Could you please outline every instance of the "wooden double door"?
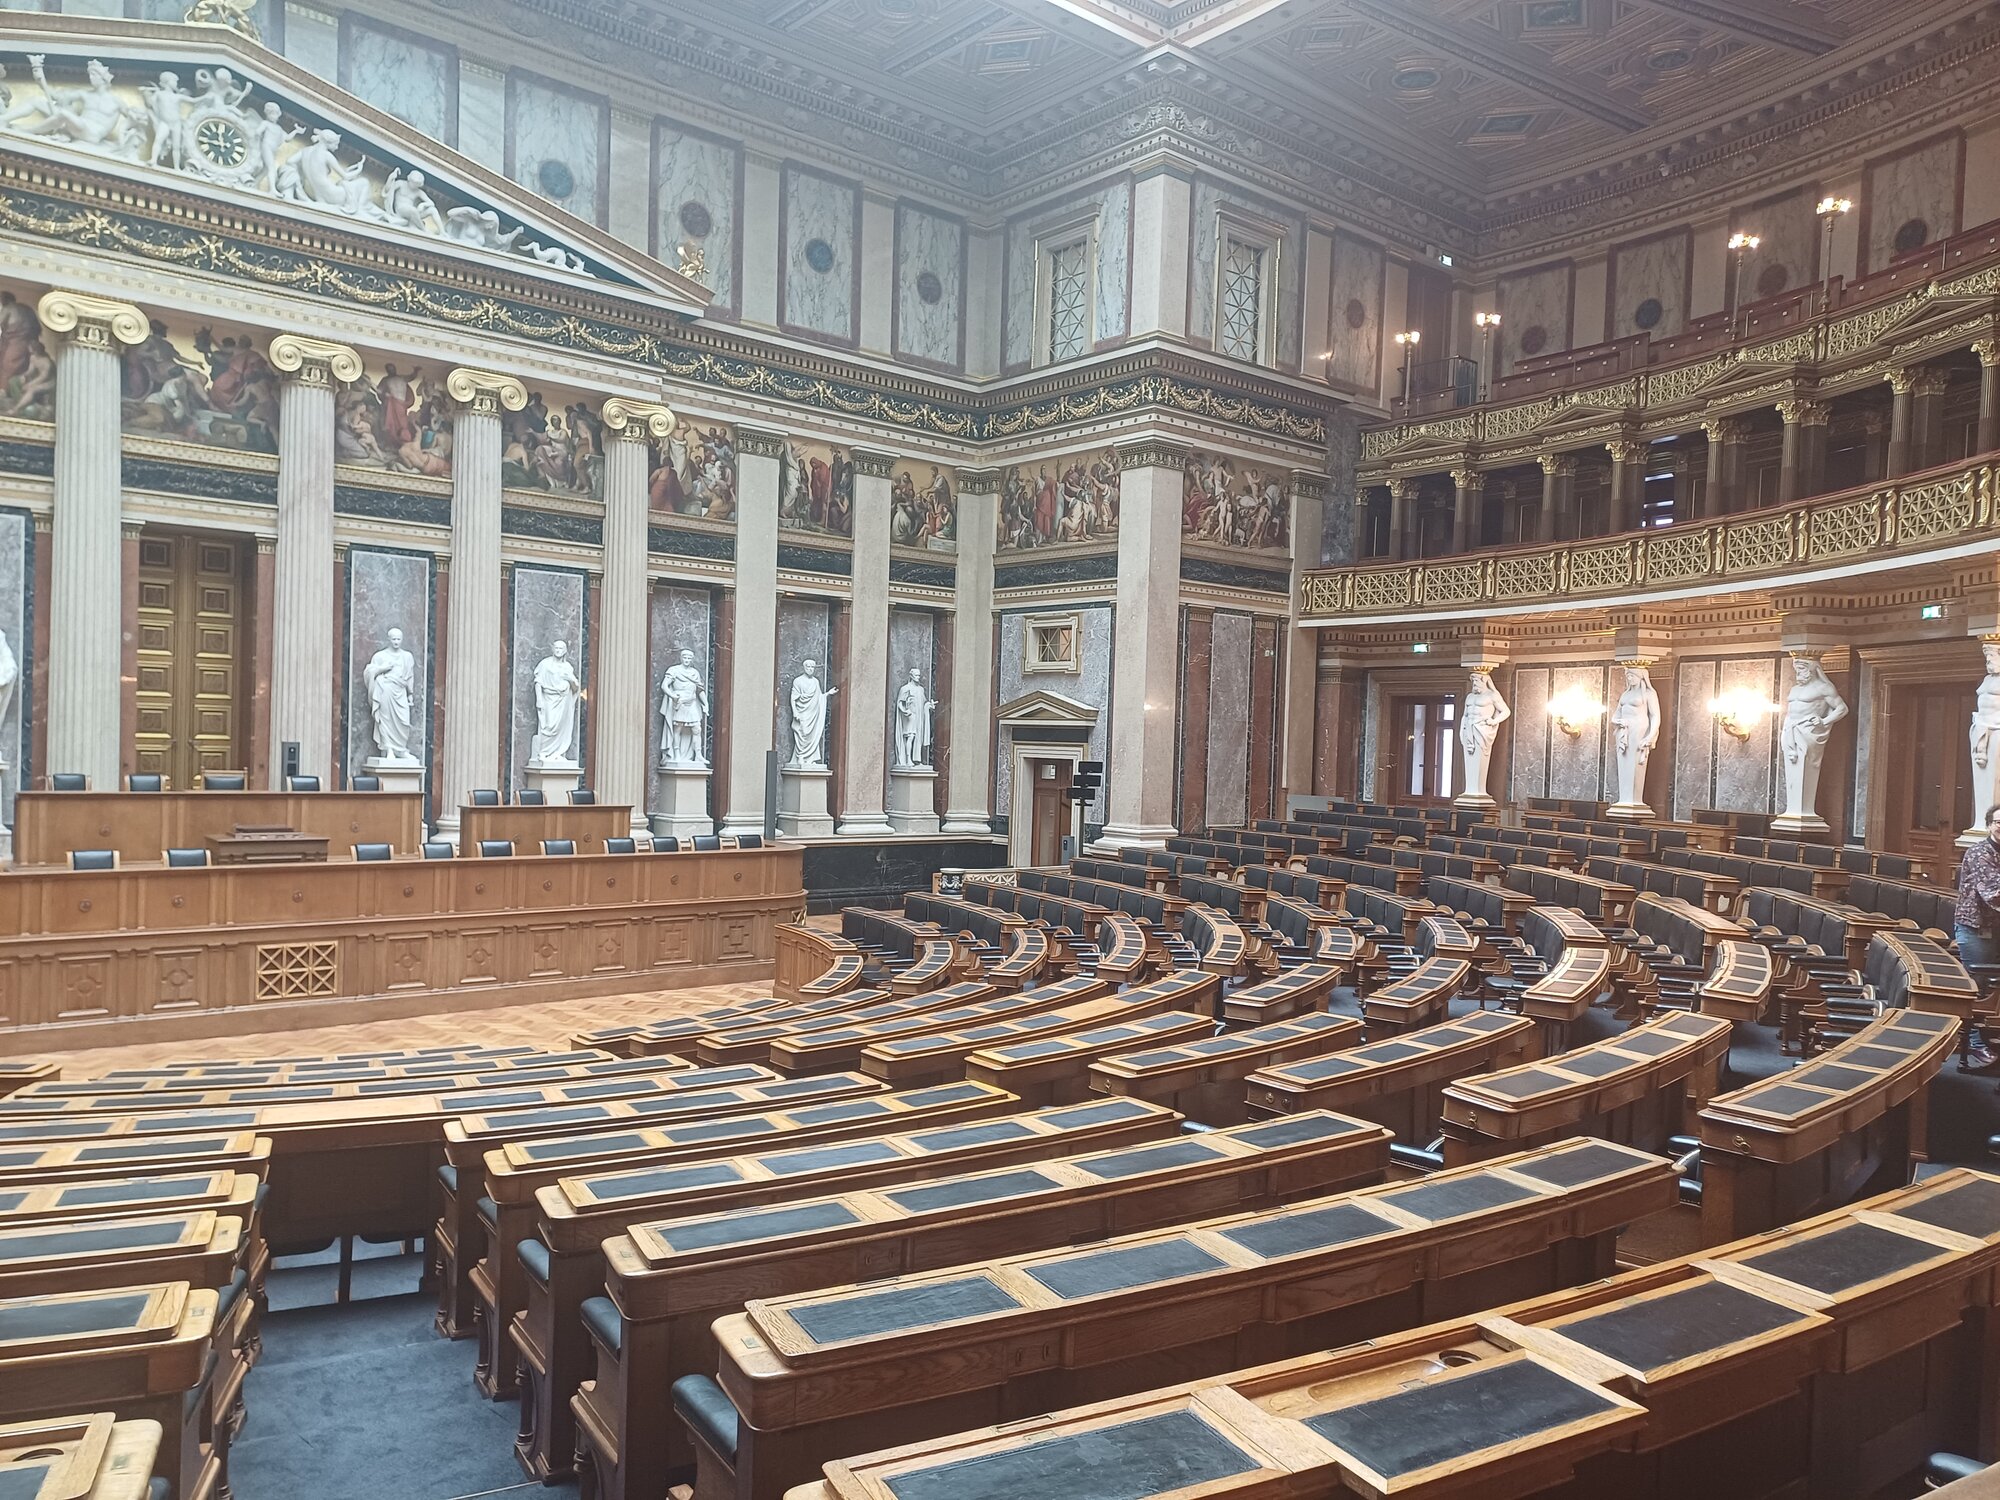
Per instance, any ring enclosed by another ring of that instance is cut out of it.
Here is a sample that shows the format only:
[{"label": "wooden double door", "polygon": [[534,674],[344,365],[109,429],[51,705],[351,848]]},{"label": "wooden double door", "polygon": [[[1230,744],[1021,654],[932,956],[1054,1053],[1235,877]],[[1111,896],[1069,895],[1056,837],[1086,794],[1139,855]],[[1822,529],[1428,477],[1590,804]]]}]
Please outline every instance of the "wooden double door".
[{"label": "wooden double door", "polygon": [[1457,730],[1458,695],[1448,693],[1419,696],[1391,696],[1386,719],[1390,732],[1387,742],[1379,747],[1379,756],[1385,775],[1376,795],[1382,800],[1398,804],[1448,802],[1460,791],[1461,758]]},{"label": "wooden double door", "polygon": [[1874,753],[1891,755],[1884,833],[1889,848],[1925,859],[1934,876],[1945,876],[1957,862],[1956,837],[1970,825],[1974,815],[1969,733],[1976,691],[1968,684],[1900,683],[1890,688],[1887,721],[1882,727]]},{"label": "wooden double door", "polygon": [[245,573],[250,546],[236,539],[147,528],[139,537],[136,716],[133,770],[166,775],[170,789],[193,790],[201,772],[245,769],[247,762]]}]

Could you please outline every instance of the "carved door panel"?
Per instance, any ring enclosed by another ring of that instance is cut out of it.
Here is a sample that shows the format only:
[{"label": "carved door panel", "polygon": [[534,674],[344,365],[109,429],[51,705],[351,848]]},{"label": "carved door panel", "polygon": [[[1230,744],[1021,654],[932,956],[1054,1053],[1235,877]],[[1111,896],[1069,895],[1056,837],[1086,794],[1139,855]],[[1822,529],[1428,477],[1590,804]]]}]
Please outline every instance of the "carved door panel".
[{"label": "carved door panel", "polygon": [[241,702],[242,588],[243,547],[234,540],[148,530],[140,539],[135,770],[165,774],[172,789],[193,789],[201,771],[241,769],[246,763]]},{"label": "carved door panel", "polygon": [[1065,798],[1075,769],[1069,761],[1031,760],[1027,763],[1033,775],[1032,829],[1031,860],[1035,866],[1049,866],[1061,863],[1061,841],[1068,828],[1067,820],[1071,806]]},{"label": "carved door panel", "polygon": [[1461,768],[1456,726],[1457,695],[1449,694],[1423,698],[1391,698],[1387,720],[1393,732],[1379,750],[1385,774],[1377,791],[1378,799],[1397,804],[1421,804],[1448,801],[1457,794]]},{"label": "carved door panel", "polygon": [[1887,832],[1890,847],[1925,859],[1934,874],[1945,874],[1957,863],[1956,836],[1969,825],[1973,815],[1968,728],[1975,700],[1972,688],[1939,684],[1906,684],[1892,689],[1889,716],[1875,753],[1893,746],[1895,756]]}]

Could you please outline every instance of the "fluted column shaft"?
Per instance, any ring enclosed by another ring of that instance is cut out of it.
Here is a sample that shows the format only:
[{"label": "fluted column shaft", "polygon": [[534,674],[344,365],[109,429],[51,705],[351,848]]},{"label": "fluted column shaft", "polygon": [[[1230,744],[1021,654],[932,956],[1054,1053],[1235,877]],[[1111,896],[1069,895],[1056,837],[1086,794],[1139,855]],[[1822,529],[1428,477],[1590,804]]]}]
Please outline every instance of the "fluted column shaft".
[{"label": "fluted column shaft", "polygon": [[778,516],[781,462],[786,444],[781,434],[746,427],[738,429],[738,510],[734,578],[734,642],[731,659],[728,809],[721,831],[726,834],[761,833],[766,823],[766,756],[772,748],[778,687],[776,673]]},{"label": "fluted column shaft", "polygon": [[1981,361],[1981,382],[1976,447],[1979,452],[1988,453],[2000,446],[2000,339],[1987,338],[1976,341],[1972,347]]},{"label": "fluted column shaft", "polygon": [[1648,451],[1647,444],[1635,439],[1613,439],[1607,445],[1611,463],[1610,496],[1608,527],[1611,534],[1620,534],[1637,528],[1643,505],[1644,466]]},{"label": "fluted column shaft", "polygon": [[447,377],[447,391],[456,404],[453,439],[452,552],[448,594],[443,783],[437,816],[440,828],[456,829],[460,809],[474,788],[498,786],[500,765],[502,631],[501,608],[501,409],[519,410],[526,405],[526,389],[510,377],[457,368]]},{"label": "fluted column shaft", "polygon": [[1410,558],[1415,553],[1414,512],[1419,482],[1414,478],[1402,478],[1390,481],[1390,508],[1388,557],[1394,562]]},{"label": "fluted column shaft", "polygon": [[607,441],[604,491],[602,600],[597,665],[598,696],[596,762],[591,775],[600,802],[631,805],[635,832],[646,827],[645,787],[650,725],[655,724],[654,697],[649,679],[648,476],[651,442],[669,437],[676,421],[665,406],[639,404],[615,397],[602,409]]},{"label": "fluted column shaft", "polygon": [[47,749],[49,770],[87,773],[98,790],[120,786],[123,624],[116,581],[123,577],[121,422],[121,347],[142,343],[148,330],[143,313],[127,304],[59,291],[47,293],[37,306],[42,327],[57,335],[51,575]]},{"label": "fluted column shaft", "polygon": [[1828,413],[1824,403],[1808,401],[1783,401],[1777,405],[1783,424],[1778,503],[1785,504],[1817,495],[1823,487],[1824,440]]},{"label": "fluted column shaft", "polygon": [[1544,476],[1542,501],[1538,524],[1538,541],[1545,542],[1574,539],[1577,530],[1574,512],[1574,491],[1575,459],[1565,455],[1543,455],[1538,460]]},{"label": "fluted column shaft", "polygon": [[336,384],[358,378],[362,364],[352,348],[283,333],[271,342],[270,361],[283,374],[278,439],[277,534],[274,548],[269,783],[274,789],[284,786],[283,744],[298,743],[300,773],[325,775],[332,770],[334,707],[334,437]]},{"label": "fluted column shaft", "polygon": [[890,525],[892,457],[857,449],[853,454],[855,502],[847,661],[842,664],[845,696],[840,834],[884,837],[894,832],[884,813],[887,758]]},{"label": "fluted column shaft", "polygon": [[1890,433],[1885,477],[1893,479],[1910,472],[1914,421],[1914,396],[1916,371],[1898,370],[1889,376],[1893,396]]},{"label": "fluted column shaft", "polygon": [[997,518],[998,471],[964,471],[960,471],[954,596],[952,678],[950,714],[952,752],[947,767],[946,810],[942,832],[986,835],[991,831],[993,686],[993,571]]},{"label": "fluted column shaft", "polygon": [[1480,540],[1480,511],[1483,498],[1483,475],[1475,469],[1463,468],[1452,471],[1455,494],[1452,551],[1463,554],[1477,547]]},{"label": "fluted column shaft", "polygon": [[1175,834],[1174,812],[1181,517],[1185,450],[1167,442],[1144,442],[1118,449],[1121,471],[1110,760],[1107,766],[1108,818],[1102,841],[1109,845],[1160,844]]}]

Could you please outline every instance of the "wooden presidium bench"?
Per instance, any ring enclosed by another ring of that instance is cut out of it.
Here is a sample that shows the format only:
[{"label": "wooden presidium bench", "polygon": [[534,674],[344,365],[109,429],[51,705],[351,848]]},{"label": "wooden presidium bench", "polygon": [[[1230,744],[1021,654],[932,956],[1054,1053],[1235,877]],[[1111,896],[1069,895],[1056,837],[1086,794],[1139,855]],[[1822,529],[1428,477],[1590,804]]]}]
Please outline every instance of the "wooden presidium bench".
[{"label": "wooden presidium bench", "polygon": [[1002,1244],[1019,1253],[1192,1220],[1225,1208],[1263,1209],[1303,1196],[1378,1183],[1387,1167],[1387,1131],[1329,1114],[1312,1114],[1159,1143],[1043,1160],[1029,1165],[810,1199],[767,1210],[678,1217],[643,1223],[605,1242],[606,1296],[584,1302],[581,1319],[595,1347],[596,1374],[573,1399],[578,1431],[601,1500],[665,1496],[670,1482],[690,1477],[695,1453],[685,1427],[660,1415],[660,1401],[676,1379],[713,1373],[718,1358],[710,1324],[749,1301],[850,1283],[883,1272],[911,1275],[962,1262],[984,1245]]},{"label": "wooden presidium bench", "polygon": [[[1610,1272],[1618,1227],[1675,1201],[1674,1169],[1663,1160],[1601,1144],[1602,1163],[1580,1172],[1544,1164],[1577,1151],[1573,1144],[1476,1168],[1186,1226],[831,1290],[759,1299],[717,1321],[718,1374],[677,1381],[673,1400],[698,1449],[694,1500],[775,1500],[830,1461],[884,1440],[926,1441],[980,1422],[1007,1421],[1079,1399],[1155,1388],[1164,1373],[1221,1374],[1251,1355],[1302,1353],[1424,1319],[1428,1311],[1535,1287],[1545,1291]],[[1051,1473],[1044,1494],[1078,1495],[1077,1475]]]},{"label": "wooden presidium bench", "polygon": [[[1726,1494],[1737,1500],[1908,1492],[1907,1480],[1935,1450],[1991,1455],[2000,1370],[1988,1351],[2000,1233],[2000,1180],[1959,1169],[1793,1228],[1535,1300],[1317,1354],[1053,1414],[835,1461],[792,1500],[1013,1500],[1061,1492],[1146,1500],[1260,1500],[1274,1495],[1444,1497],[1671,1497]],[[1578,1171],[1602,1148],[1586,1143],[1572,1149]]]}]

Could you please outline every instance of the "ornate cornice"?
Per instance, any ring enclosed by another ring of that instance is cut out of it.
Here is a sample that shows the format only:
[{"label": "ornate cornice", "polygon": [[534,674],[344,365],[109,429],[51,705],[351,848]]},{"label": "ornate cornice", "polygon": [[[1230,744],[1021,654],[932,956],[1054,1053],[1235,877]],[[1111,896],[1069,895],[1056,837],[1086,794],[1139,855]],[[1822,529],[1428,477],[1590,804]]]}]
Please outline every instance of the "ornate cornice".
[{"label": "ornate cornice", "polygon": [[664,404],[643,402],[620,396],[612,396],[603,403],[601,414],[605,429],[614,437],[639,441],[650,440],[658,441],[667,439],[675,429],[678,420],[674,412]]},{"label": "ornate cornice", "polygon": [[992,468],[974,468],[957,470],[957,480],[960,494],[990,495],[999,493],[1004,479],[1004,470]]},{"label": "ornate cornice", "polygon": [[281,372],[302,384],[329,387],[336,383],[350,383],[362,376],[363,366],[359,354],[347,345],[284,332],[273,338],[269,347],[269,362]]},{"label": "ornate cornice", "polygon": [[1120,470],[1129,471],[1141,468],[1167,468],[1178,472],[1183,469],[1191,451],[1187,446],[1163,440],[1149,439],[1129,444],[1118,445],[1115,450]]},{"label": "ornate cornice", "polygon": [[894,455],[872,450],[857,448],[851,450],[850,454],[857,477],[891,478],[897,460]]},{"label": "ornate cornice", "polygon": [[740,455],[781,460],[786,456],[787,440],[783,433],[755,427],[739,425],[736,429],[736,445]]},{"label": "ornate cornice", "polygon": [[147,338],[150,329],[144,312],[131,304],[65,290],[51,290],[37,304],[37,317],[44,328],[80,346],[110,350],[120,345],[137,346]]},{"label": "ornate cornice", "polygon": [[527,405],[528,395],[525,385],[514,376],[462,367],[450,371],[445,380],[445,393],[465,413],[498,417],[501,410],[520,411]]}]

